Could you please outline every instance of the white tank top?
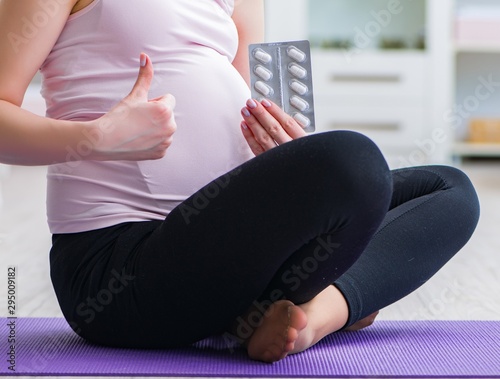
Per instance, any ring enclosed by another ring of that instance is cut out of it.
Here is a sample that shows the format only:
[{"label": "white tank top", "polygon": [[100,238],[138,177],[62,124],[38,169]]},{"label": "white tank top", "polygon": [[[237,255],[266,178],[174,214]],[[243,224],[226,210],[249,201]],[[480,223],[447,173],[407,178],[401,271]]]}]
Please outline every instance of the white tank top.
[{"label": "white tank top", "polygon": [[82,141],[76,150],[68,150],[69,162],[49,166],[47,209],[49,226],[52,233],[71,233],[96,229],[131,221],[162,220],[174,207],[204,185],[253,156],[240,131],[241,109],[250,95],[247,85],[231,63],[237,50],[238,41],[237,30],[231,18],[234,0],[95,0],[90,6],[70,16],[60,37],[41,68],[43,80],[42,94],[47,102],[47,117],[68,120],[93,120],[104,114],[130,92],[137,77],[140,52],[148,53],[154,65],[155,76],[150,93],[151,99],[171,92],[176,98],[175,116],[178,127],[174,140],[163,159],[151,161],[129,161],[103,162],[74,160],[89,153],[86,147],[92,141],[90,137]]}]

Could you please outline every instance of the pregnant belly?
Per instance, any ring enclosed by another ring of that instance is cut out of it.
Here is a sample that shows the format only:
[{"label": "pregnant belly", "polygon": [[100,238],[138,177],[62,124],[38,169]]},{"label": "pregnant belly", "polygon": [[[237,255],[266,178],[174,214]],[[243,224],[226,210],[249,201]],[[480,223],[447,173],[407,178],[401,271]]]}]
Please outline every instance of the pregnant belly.
[{"label": "pregnant belly", "polygon": [[190,62],[175,71],[162,76],[161,91],[172,93],[176,98],[176,107],[174,112],[178,128],[174,136],[174,141],[161,160],[140,162],[139,166],[150,191],[160,199],[171,200],[189,196],[204,185],[249,159],[253,156],[240,131],[241,109],[250,95],[248,87],[239,74],[225,57],[215,55],[207,58],[201,57],[195,62]]}]

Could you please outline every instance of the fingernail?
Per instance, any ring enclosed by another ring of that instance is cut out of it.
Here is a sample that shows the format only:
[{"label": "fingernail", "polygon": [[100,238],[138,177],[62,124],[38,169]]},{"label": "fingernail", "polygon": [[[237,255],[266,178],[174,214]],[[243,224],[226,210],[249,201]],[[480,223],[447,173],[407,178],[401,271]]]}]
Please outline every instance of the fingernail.
[{"label": "fingernail", "polygon": [[249,99],[246,104],[249,108],[253,109],[257,107],[257,103],[252,99]]},{"label": "fingernail", "polygon": [[252,116],[251,115],[248,109],[247,108],[243,108],[241,112],[242,112],[243,116],[248,117]]},{"label": "fingernail", "polygon": [[246,130],[248,129],[248,125],[246,124],[247,123],[243,121],[241,124],[241,127]]},{"label": "fingernail", "polygon": [[269,108],[273,105],[266,99],[263,99],[261,102],[264,107]]},{"label": "fingernail", "polygon": [[146,57],[145,55],[141,55],[140,60],[140,66],[143,67],[146,65]]}]

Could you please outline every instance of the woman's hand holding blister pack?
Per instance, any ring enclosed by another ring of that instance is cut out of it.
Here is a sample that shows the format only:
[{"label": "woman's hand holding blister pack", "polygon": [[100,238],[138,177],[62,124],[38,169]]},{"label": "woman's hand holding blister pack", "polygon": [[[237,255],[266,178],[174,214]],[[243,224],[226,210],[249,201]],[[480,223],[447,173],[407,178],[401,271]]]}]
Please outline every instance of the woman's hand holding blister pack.
[{"label": "woman's hand holding blister pack", "polygon": [[177,127],[174,116],[175,98],[169,94],[150,100],[148,98],[148,93],[154,76],[154,72],[151,60],[146,54],[140,54],[141,65],[137,80],[130,94],[121,101],[105,115],[91,123],[91,133],[95,142],[93,158],[100,160],[149,160],[162,158],[171,144]]},{"label": "woman's hand holding blister pack", "polygon": [[313,90],[310,45],[308,41],[297,41],[254,44],[249,45],[249,60],[252,97],[257,100],[250,99],[242,110],[243,121],[241,125],[245,137],[253,152],[257,155],[272,148],[291,140],[305,136],[307,132],[315,132]]},{"label": "woman's hand holding blister pack", "polygon": [[294,118],[286,113],[278,106],[269,100],[265,99],[260,102],[252,99],[247,101],[246,107],[242,109],[242,115],[245,120],[241,123],[243,134],[252,151],[256,156],[279,145],[304,136],[306,135],[304,128],[298,124]]}]

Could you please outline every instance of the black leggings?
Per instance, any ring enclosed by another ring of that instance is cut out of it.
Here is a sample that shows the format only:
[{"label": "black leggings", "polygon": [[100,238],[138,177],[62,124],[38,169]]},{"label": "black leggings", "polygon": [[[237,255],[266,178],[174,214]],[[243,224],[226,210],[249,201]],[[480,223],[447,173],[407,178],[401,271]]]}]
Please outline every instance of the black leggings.
[{"label": "black leggings", "polygon": [[329,285],[334,284],[344,295],[349,306],[349,325],[405,296],[423,284],[463,247],[473,233],[479,217],[478,198],[468,178],[460,170],[442,166],[419,167],[390,171],[378,148],[368,138],[353,132],[339,131],[309,136],[284,144],[253,159],[207,185],[171,212],[165,220],[122,224],[99,230],[73,234],[54,235],[51,253],[51,275],[56,294],[65,317],[76,332],[92,342],[119,347],[156,348],[182,346],[225,331],[229,325],[258,301],[261,305],[286,298],[297,304],[307,302]]}]

